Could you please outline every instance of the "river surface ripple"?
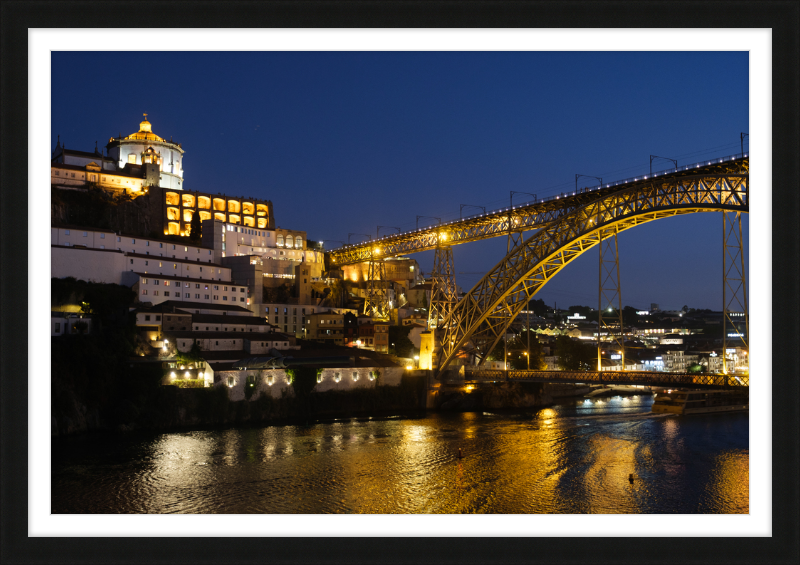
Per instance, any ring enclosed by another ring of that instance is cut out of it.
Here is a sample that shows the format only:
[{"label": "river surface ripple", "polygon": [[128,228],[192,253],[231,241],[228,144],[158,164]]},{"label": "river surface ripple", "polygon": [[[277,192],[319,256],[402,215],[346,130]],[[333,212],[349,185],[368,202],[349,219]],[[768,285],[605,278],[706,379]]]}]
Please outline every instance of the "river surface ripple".
[{"label": "river surface ripple", "polygon": [[52,453],[52,513],[685,513],[747,513],[749,509],[749,430],[747,413],[682,416],[651,415],[652,397],[635,397],[569,401],[561,405],[525,412],[434,413],[422,418],[352,419],[308,425],[149,434],[91,435],[54,441]]}]

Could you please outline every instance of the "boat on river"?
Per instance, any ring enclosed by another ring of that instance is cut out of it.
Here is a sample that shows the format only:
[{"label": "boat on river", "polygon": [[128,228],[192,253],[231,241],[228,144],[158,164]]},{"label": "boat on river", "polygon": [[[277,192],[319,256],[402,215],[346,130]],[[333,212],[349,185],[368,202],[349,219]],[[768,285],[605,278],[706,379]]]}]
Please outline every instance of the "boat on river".
[{"label": "boat on river", "polygon": [[749,409],[749,392],[745,390],[675,390],[657,392],[652,406],[651,413],[683,414],[700,414],[745,411]]},{"label": "boat on river", "polygon": [[583,396],[586,398],[593,398],[609,396],[649,395],[653,394],[649,387],[629,385],[598,385],[592,386],[592,390]]}]

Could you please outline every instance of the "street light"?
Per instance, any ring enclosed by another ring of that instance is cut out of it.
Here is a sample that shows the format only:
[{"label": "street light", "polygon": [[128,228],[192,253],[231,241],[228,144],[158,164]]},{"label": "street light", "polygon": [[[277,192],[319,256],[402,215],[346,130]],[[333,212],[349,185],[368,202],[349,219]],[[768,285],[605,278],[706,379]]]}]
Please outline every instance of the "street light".
[{"label": "street light", "polygon": [[576,192],[578,191],[577,185],[579,177],[594,178],[600,181],[600,185],[602,185],[602,178],[589,175],[576,174],[575,176],[575,180]]},{"label": "street light", "polygon": [[677,172],[678,168],[677,160],[669,158],[657,156],[655,155],[650,155],[650,174],[652,177],[652,164],[653,160],[658,159],[668,160],[674,163],[676,172]]},{"label": "street light", "polygon": [[471,207],[478,208],[483,210],[484,216],[486,213],[486,208],[483,206],[472,205],[466,204],[461,204],[460,207],[460,219],[464,219],[462,217],[462,212],[464,207]]}]

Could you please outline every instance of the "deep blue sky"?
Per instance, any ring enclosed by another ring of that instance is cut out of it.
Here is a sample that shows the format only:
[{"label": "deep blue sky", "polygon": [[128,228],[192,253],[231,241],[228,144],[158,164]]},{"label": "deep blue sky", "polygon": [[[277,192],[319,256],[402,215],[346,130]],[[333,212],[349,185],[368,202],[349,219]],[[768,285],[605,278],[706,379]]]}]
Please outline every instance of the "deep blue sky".
[{"label": "deep blue sky", "polygon": [[[605,53],[292,52],[286,53],[114,53],[54,52],[52,56],[52,146],[58,133],[69,148],[89,151],[113,135],[134,133],[146,111],[156,134],[183,143],[186,189],[252,196],[273,200],[277,226],[307,231],[310,239],[327,241],[333,248],[351,232],[375,233],[377,225],[413,228],[416,214],[458,218],[460,203],[497,207],[507,204],[510,190],[549,195],[573,188],[575,172],[616,180],[649,170],[649,154],[677,158],[680,164],[739,152],[739,133],[748,131],[748,56],[747,52]],[[648,223],[620,235],[623,304],[644,308],[656,301],[663,308],[695,307],[721,310],[722,220],[719,214],[698,214]],[[574,261],[538,294],[548,303],[597,305],[598,257],[595,249]],[[456,272],[486,272],[503,256],[506,240],[498,239],[455,247]],[[426,273],[432,267],[432,252],[413,255]],[[479,280],[480,275],[462,274],[457,281],[466,291]],[[664,170],[670,163],[661,160],[653,167]]]}]

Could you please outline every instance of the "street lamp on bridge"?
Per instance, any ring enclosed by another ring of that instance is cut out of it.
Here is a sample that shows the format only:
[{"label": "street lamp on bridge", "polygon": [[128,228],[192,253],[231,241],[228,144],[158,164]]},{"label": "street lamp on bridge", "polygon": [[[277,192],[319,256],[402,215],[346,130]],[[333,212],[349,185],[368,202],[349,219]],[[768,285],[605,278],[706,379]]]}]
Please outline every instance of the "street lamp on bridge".
[{"label": "street lamp on bridge", "polygon": [[384,228],[393,229],[397,230],[398,234],[402,232],[401,228],[392,226],[377,226],[376,235],[376,239],[380,239],[379,233],[380,229]]},{"label": "street lamp on bridge", "polygon": [[367,237],[370,242],[372,240],[371,235],[363,233],[348,233],[348,245],[350,244],[351,240],[351,236],[363,236]]},{"label": "street lamp on bridge", "polygon": [[652,170],[652,162],[656,159],[668,160],[674,163],[676,172],[678,171],[678,167],[677,160],[669,158],[657,156],[655,155],[650,155],[650,175],[652,176],[653,171]]},{"label": "street lamp on bridge", "polygon": [[462,212],[464,207],[471,207],[478,208],[483,210],[484,216],[486,213],[486,208],[483,206],[465,204],[461,204],[460,207],[460,213],[459,218],[463,220]]},{"label": "street lamp on bridge", "polygon": [[416,218],[416,227],[417,231],[419,229],[418,225],[420,217],[421,218],[427,218],[439,220],[438,221],[440,225],[442,222],[441,218],[422,215],[417,215]]},{"label": "street lamp on bridge", "polygon": [[576,193],[578,192],[578,188],[577,186],[579,177],[593,178],[599,180],[601,186],[603,181],[601,177],[592,176],[590,175],[577,174],[576,173],[575,178]]}]

